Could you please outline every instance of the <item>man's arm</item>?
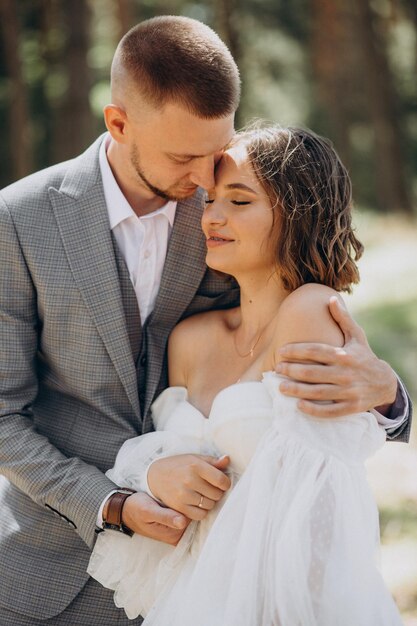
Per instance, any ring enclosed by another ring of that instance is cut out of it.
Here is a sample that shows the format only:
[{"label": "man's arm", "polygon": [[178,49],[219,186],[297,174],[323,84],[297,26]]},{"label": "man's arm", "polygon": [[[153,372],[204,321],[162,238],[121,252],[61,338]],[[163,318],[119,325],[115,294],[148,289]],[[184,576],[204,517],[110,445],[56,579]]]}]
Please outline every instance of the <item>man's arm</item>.
[{"label": "man's arm", "polygon": [[[277,372],[288,376],[291,380],[281,384],[280,389],[284,394],[300,398],[299,406],[306,414],[322,417],[337,417],[342,415],[374,409],[382,415],[395,420],[392,425],[398,427],[389,433],[389,439],[402,435],[402,439],[407,440],[411,421],[412,409],[407,393],[401,393],[400,382],[396,375],[388,364],[377,357],[370,348],[364,332],[336,297],[331,297],[328,309],[344,334],[345,343],[342,349],[324,344],[312,343],[294,343],[281,347],[280,354],[284,360],[276,366]],[[328,401],[332,404],[317,404],[317,401]]]},{"label": "man's arm", "polygon": [[[41,337],[40,321],[37,312],[37,294],[10,215],[0,196],[0,381],[0,472],[18,488],[40,506],[61,517],[64,523],[68,523],[91,548],[94,543],[97,516],[101,503],[116,486],[96,467],[76,457],[67,457],[44,436],[37,431],[34,422],[32,408],[38,393],[37,355]],[[138,498],[135,509],[138,529],[142,521],[152,529],[154,538],[164,540],[167,533],[163,526],[177,527],[179,517],[183,527],[178,536],[177,541],[188,521],[183,516],[157,505],[147,497]],[[50,418],[59,421],[61,415],[57,414]]]}]

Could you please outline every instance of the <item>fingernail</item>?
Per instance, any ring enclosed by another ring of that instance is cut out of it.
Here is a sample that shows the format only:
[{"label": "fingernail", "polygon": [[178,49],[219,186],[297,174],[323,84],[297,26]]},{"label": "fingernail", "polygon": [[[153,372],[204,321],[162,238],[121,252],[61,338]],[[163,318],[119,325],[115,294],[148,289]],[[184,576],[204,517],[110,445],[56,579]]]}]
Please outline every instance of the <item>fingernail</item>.
[{"label": "fingernail", "polygon": [[286,382],[282,382],[280,385],[280,390],[283,391],[287,391],[289,388],[289,384]]},{"label": "fingernail", "polygon": [[218,458],[218,461],[221,461],[229,457],[227,456],[229,455],[225,454]]},{"label": "fingernail", "polygon": [[282,372],[283,368],[281,363],[278,363],[275,367],[276,372]]}]

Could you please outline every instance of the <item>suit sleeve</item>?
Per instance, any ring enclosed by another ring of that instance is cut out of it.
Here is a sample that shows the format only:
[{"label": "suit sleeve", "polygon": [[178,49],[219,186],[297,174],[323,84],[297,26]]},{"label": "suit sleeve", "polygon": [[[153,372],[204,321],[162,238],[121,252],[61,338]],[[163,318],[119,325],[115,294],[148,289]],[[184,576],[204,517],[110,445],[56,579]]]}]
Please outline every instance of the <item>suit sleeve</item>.
[{"label": "suit sleeve", "polygon": [[10,214],[3,200],[0,195],[0,408],[0,472],[14,485],[38,504],[53,511],[70,524],[89,546],[94,544],[97,512],[103,499],[116,486],[99,469],[76,458],[68,458],[50,443],[48,439],[36,431],[32,408],[38,392],[36,364],[40,327],[37,311],[36,291],[31,279]]},{"label": "suit sleeve", "polygon": [[385,427],[387,434],[387,439],[390,440],[409,442],[412,418],[412,412],[413,408],[411,399],[402,380],[398,376],[398,382],[397,393],[395,401],[391,408],[389,416],[385,417],[381,415],[376,411],[372,411],[376,416],[379,422]]}]

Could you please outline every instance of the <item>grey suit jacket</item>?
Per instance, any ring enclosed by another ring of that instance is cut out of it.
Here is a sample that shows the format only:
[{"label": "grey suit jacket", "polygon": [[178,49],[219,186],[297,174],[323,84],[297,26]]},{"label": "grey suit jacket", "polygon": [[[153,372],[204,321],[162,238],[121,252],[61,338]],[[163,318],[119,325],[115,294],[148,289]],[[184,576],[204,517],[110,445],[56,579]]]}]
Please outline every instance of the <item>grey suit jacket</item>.
[{"label": "grey suit jacket", "polygon": [[159,293],[153,312],[141,333],[141,363],[146,350],[146,366],[142,370],[135,361],[132,336],[128,331],[127,316],[104,197],[98,159],[102,136],[81,157],[37,173],[8,187],[0,194],[0,473],[0,553],[0,605],[38,619],[45,619],[62,612],[87,581],[86,567],[95,538],[95,523],[99,505],[114,485],[103,473],[112,466],[119,447],[126,439],[153,428],[148,410],[156,393],[166,384],[164,357],[168,334],[182,317],[198,311],[237,304],[238,291],[234,282],[210,271],[205,266],[205,246],[200,227],[202,204],[200,195],[178,204]]}]

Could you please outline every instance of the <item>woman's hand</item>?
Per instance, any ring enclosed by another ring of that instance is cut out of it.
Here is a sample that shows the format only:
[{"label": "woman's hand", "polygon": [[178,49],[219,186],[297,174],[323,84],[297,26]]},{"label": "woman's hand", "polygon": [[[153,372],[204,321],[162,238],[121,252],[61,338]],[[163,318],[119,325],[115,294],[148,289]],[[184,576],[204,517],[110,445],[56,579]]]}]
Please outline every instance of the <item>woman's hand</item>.
[{"label": "woman's hand", "polygon": [[[388,413],[396,397],[397,389],[397,379],[391,367],[385,362],[377,358],[370,348],[363,329],[354,321],[337,297],[331,297],[329,304],[329,310],[344,334],[345,343],[342,348],[316,343],[294,343],[283,346],[279,352],[283,361],[276,366],[276,371],[292,379],[281,383],[280,390],[283,394],[300,398],[298,406],[302,411],[313,416],[324,417],[335,417],[369,410],[375,408],[382,413]],[[328,404],[317,404],[317,401],[328,402]]]},{"label": "woman's hand", "polygon": [[148,485],[154,495],[167,506],[181,513],[188,518],[194,520],[202,520],[229,488],[231,484],[229,477],[224,473],[230,461],[229,457],[225,456],[219,459],[215,457],[189,454],[162,458],[152,463],[148,471]]}]

